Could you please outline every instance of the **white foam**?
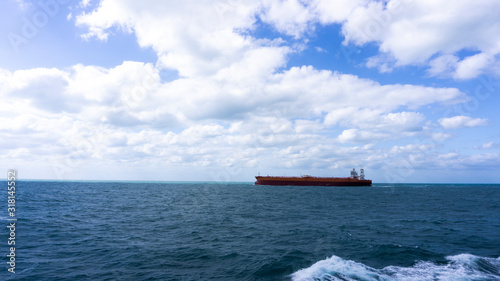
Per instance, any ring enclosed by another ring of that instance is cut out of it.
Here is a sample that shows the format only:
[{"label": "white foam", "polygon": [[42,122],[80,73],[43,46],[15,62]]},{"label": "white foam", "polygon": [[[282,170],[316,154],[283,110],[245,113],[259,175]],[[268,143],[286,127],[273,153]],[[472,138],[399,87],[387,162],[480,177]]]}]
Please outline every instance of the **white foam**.
[{"label": "white foam", "polygon": [[293,274],[291,276],[294,281],[333,280],[383,280],[385,279],[380,279],[381,273],[377,270],[360,263],[348,260],[345,260],[337,256],[332,256],[332,257],[318,262],[308,268],[300,270]]},{"label": "white foam", "polygon": [[443,265],[422,261],[417,263],[411,267],[388,266],[382,269],[376,269],[357,262],[343,259],[337,256],[333,256],[324,260],[319,261],[308,268],[300,270],[291,275],[292,280],[297,281],[316,281],[323,280],[327,281],[348,280],[378,281],[391,280],[413,281],[428,280],[452,281],[465,280],[500,280],[500,257],[496,259],[492,258],[480,257],[468,254],[461,254],[459,255],[445,257],[449,262]]}]

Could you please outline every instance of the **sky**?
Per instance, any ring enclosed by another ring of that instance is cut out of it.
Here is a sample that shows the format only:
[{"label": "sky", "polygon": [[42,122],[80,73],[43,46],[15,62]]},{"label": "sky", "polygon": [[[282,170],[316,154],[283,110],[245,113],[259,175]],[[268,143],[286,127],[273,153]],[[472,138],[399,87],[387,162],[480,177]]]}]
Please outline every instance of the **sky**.
[{"label": "sky", "polygon": [[500,183],[500,2],[496,0],[389,0],[383,1],[361,0],[188,0],[184,1],[136,0],[6,0],[0,12],[0,162],[4,170],[17,169],[21,179],[253,182],[256,175],[281,175],[348,176],[352,168],[364,168],[367,177],[377,183]]}]

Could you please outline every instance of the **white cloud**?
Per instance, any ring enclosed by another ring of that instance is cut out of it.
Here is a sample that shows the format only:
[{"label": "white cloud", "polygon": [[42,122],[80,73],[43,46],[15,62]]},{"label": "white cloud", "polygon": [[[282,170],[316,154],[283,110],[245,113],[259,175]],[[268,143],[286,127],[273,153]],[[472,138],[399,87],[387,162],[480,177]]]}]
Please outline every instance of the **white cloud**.
[{"label": "white cloud", "polygon": [[328,51],[320,47],[316,46],[315,49],[318,53],[328,53]]},{"label": "white cloud", "polygon": [[432,133],[431,138],[432,140],[437,141],[443,141],[448,139],[452,137],[452,135],[447,133],[441,132],[434,132],[436,133]]},{"label": "white cloud", "polygon": [[422,114],[414,112],[401,112],[382,114],[385,111],[389,111],[389,109],[384,110],[373,110],[365,108],[347,107],[331,111],[325,118],[325,124],[330,126],[335,125],[339,125],[345,127],[350,127],[361,128],[365,130],[369,130],[375,132],[384,132],[388,137],[397,138],[406,135],[410,135],[416,132],[422,131],[422,124],[425,119]]},{"label": "white cloud", "polygon": [[298,38],[312,26],[309,24],[313,19],[313,15],[307,7],[300,0],[282,0],[278,1],[268,0],[263,1],[264,10],[261,17],[264,22],[272,23],[276,28],[276,29],[282,33],[290,35]]},{"label": "white cloud", "polygon": [[495,153],[476,154],[470,155],[463,154],[456,152],[452,152],[445,154],[440,154],[436,155],[436,159],[433,164],[443,167],[451,168],[456,169],[489,169],[493,167],[497,167],[498,165],[499,154]]},{"label": "white cloud", "polygon": [[[322,169],[331,166],[331,159],[338,159],[337,167],[359,165],[349,160],[352,153],[360,153],[359,162],[377,159],[373,153],[365,154],[370,160],[361,157],[378,141],[403,137],[420,132],[425,118],[420,112],[400,110],[403,108],[414,108],[437,103],[461,102],[465,95],[454,88],[432,88],[408,85],[381,85],[371,80],[307,67],[294,68],[255,79],[230,73],[226,76],[219,73],[213,78],[198,77],[182,78],[169,82],[161,82],[156,66],[135,62],[125,62],[113,68],[77,65],[63,70],[41,68],[27,71],[1,71],[1,97],[9,97],[0,102],[0,108],[5,109],[0,117],[18,116],[0,127],[0,138],[13,140],[0,146],[0,153],[21,158],[43,157],[49,163],[55,163],[56,177],[77,173],[77,167],[98,161],[113,161],[131,163],[143,162],[152,165],[161,159],[162,165],[181,165],[221,167],[254,167],[258,165],[267,165],[279,168],[279,163],[286,163],[290,168],[316,166]],[[42,106],[44,90],[58,98],[57,108]],[[44,89],[40,81],[61,81],[54,84],[58,87]],[[367,144],[354,150],[341,147],[359,143]],[[20,138],[8,138],[13,133]],[[247,82],[251,87],[240,87]]]},{"label": "white cloud", "polygon": [[[474,1],[436,1],[428,0],[422,1],[390,0],[385,3],[379,2],[362,3],[354,9],[346,18],[342,28],[346,43],[362,45],[372,42],[378,43],[381,54],[368,62],[370,67],[379,67],[382,72],[386,72],[394,67],[411,64],[424,65],[430,63],[429,73],[433,75],[449,75],[459,79],[467,79],[474,78],[483,73],[485,68],[492,67],[497,61],[496,55],[500,54],[500,24],[497,19],[500,15],[500,2],[488,0]],[[473,49],[480,53],[467,57],[457,64],[453,55],[460,51]],[[433,57],[437,55],[439,59]]]},{"label": "white cloud", "polygon": [[389,73],[393,71],[394,67],[393,63],[393,59],[390,58],[390,56],[384,55],[376,55],[378,56],[374,56],[367,59],[366,66],[369,68],[378,68],[379,72],[384,73]]},{"label": "white cloud", "polygon": [[[341,24],[346,44],[364,45],[373,42],[379,45],[380,53],[367,61],[367,67],[376,67],[382,72],[391,72],[395,67],[412,64],[429,66],[428,73],[433,76],[450,77],[457,79],[472,79],[488,70],[494,71],[500,52],[500,25],[499,20],[500,2],[491,0],[469,1],[430,1],[391,0],[385,2],[364,0],[350,1],[335,1],[317,0],[305,2],[297,0],[262,1],[229,1],[220,3],[185,1],[177,3],[159,5],[154,1],[133,1],[103,0],[97,10],[77,17],[77,24],[90,28],[85,38],[95,37],[105,40],[114,26],[135,33],[141,46],[153,48],[158,55],[161,66],[178,70],[182,76],[207,75],[232,66],[235,62],[240,64],[246,53],[256,48],[266,47],[265,43],[244,34],[256,28],[257,18],[271,25],[280,32],[306,41],[305,34],[314,30],[316,24]],[[291,50],[285,49],[280,52],[282,58],[268,63],[265,69],[272,70],[282,65],[283,59]],[[459,59],[456,54],[463,50],[476,50],[476,54]],[[185,24],[186,17],[190,18],[190,25]]]},{"label": "white cloud", "polygon": [[315,0],[311,2],[311,4],[321,23],[326,24],[337,22],[343,22],[347,20],[354,10],[360,7],[364,7],[368,2],[367,0],[340,0],[336,1],[324,0]]},{"label": "white cloud", "polygon": [[[383,2],[362,0],[354,1],[333,1],[316,0],[306,3],[295,1],[275,1],[262,12],[262,17],[282,32],[299,38],[318,23],[325,25],[332,24],[342,24],[342,33],[345,38],[344,44],[364,45],[370,43],[378,44],[380,53],[367,61],[367,67],[376,67],[382,72],[390,72],[396,67],[406,65],[429,65],[428,73],[433,76],[443,76],[458,79],[472,79],[488,71],[494,73],[500,51],[500,24],[497,20],[500,16],[500,2],[491,0],[469,1],[458,1],[450,2],[445,0],[431,1],[392,0]],[[455,55],[463,50],[473,50],[478,53],[460,59]]]},{"label": "white cloud", "polygon": [[338,136],[337,140],[342,143],[356,142],[375,143],[381,140],[392,139],[397,139],[404,137],[412,136],[423,131],[422,124],[425,119],[422,114],[414,112],[404,112],[390,113],[382,115],[374,115],[373,112],[367,114],[362,111],[357,113],[355,109],[345,120],[347,127],[355,128],[345,130]]},{"label": "white cloud", "polygon": [[459,59],[457,56],[448,54],[449,55],[442,55],[434,59],[432,59],[429,63],[430,68],[427,71],[430,76],[451,76],[457,67]]},{"label": "white cloud", "polygon": [[472,127],[485,126],[489,123],[487,119],[476,118],[476,119],[466,116],[453,116],[455,117],[446,118],[442,118],[438,120],[438,121],[443,128],[448,129],[455,129],[467,127]]},{"label": "white cloud", "polygon": [[20,8],[24,10],[25,10],[29,9],[32,5],[33,4],[25,1],[27,0],[15,0],[17,3],[19,7]]},{"label": "white cloud", "polygon": [[349,130],[345,130],[338,136],[337,140],[341,143],[356,143],[360,142],[371,143],[375,142],[381,139],[384,139],[388,137],[388,135],[383,133],[379,133],[367,131],[363,131],[356,129],[347,129]]},{"label": "white cloud", "polygon": [[[247,30],[252,28],[255,21],[255,15],[260,7],[258,2],[246,1],[219,3],[208,1],[186,1],[169,3],[153,1],[143,1],[139,2],[131,0],[124,1],[110,0],[104,0],[96,10],[91,13],[81,15],[77,17],[77,25],[88,26],[89,31],[85,36],[89,38],[94,36],[105,41],[112,27],[121,28],[135,33],[141,47],[152,47],[157,53],[160,66],[178,70],[180,75],[188,77],[202,75],[211,75],[240,62],[242,58],[247,58],[247,53],[261,47],[266,48],[268,42],[256,40],[239,32],[241,30]],[[278,58],[278,65],[264,66],[271,69],[280,66],[282,61]],[[185,24],[188,17],[190,24]],[[280,55],[286,55],[285,51]]]},{"label": "white cloud", "polygon": [[83,7],[88,7],[90,3],[90,0],[81,0],[80,5]]},{"label": "white cloud", "polygon": [[481,145],[481,149],[489,149],[494,147],[495,143],[493,142],[487,142],[489,143],[485,143]]},{"label": "white cloud", "polygon": [[454,77],[458,79],[469,79],[474,78],[482,74],[483,74],[484,70],[495,62],[494,56],[484,53],[480,53],[475,55],[467,57],[458,63]]},{"label": "white cloud", "polygon": [[36,68],[27,70],[21,70],[6,75],[10,78],[5,82],[3,89],[7,96],[19,101],[28,101],[36,109],[57,112],[65,110],[68,111],[74,111],[79,107],[78,100],[74,100],[64,90],[68,82],[67,74],[57,69],[51,69]]},{"label": "white cloud", "polygon": [[409,144],[405,146],[394,146],[390,149],[389,153],[394,154],[407,154],[405,153],[412,154],[421,154],[430,151],[435,148],[435,146],[431,144]]}]

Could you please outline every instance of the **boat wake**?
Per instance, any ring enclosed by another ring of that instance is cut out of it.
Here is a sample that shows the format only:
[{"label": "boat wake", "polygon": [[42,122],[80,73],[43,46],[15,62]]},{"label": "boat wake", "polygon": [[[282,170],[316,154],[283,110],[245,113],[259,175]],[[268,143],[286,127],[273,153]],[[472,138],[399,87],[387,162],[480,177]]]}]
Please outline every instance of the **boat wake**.
[{"label": "boat wake", "polygon": [[500,258],[491,258],[475,256],[470,254],[461,254],[446,257],[447,263],[443,264],[421,261],[410,267],[389,266],[382,269],[376,269],[360,263],[335,256],[320,261],[307,268],[299,270],[291,275],[292,280],[297,281],[335,281],[340,280],[345,281],[356,280],[360,281],[401,280],[414,281],[427,280],[500,280]]}]

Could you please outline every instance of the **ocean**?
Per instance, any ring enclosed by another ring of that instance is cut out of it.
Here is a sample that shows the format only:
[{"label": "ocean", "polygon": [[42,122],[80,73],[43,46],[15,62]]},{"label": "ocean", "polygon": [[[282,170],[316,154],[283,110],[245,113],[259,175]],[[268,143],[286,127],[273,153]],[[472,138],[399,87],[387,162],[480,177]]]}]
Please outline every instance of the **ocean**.
[{"label": "ocean", "polygon": [[375,184],[370,187],[322,187],[256,186],[250,183],[110,182],[18,181],[16,185],[15,273],[8,272],[9,234],[7,208],[7,182],[3,181],[2,199],[0,249],[4,262],[0,269],[0,280],[293,280],[297,281],[314,280],[500,280],[500,185]]}]

